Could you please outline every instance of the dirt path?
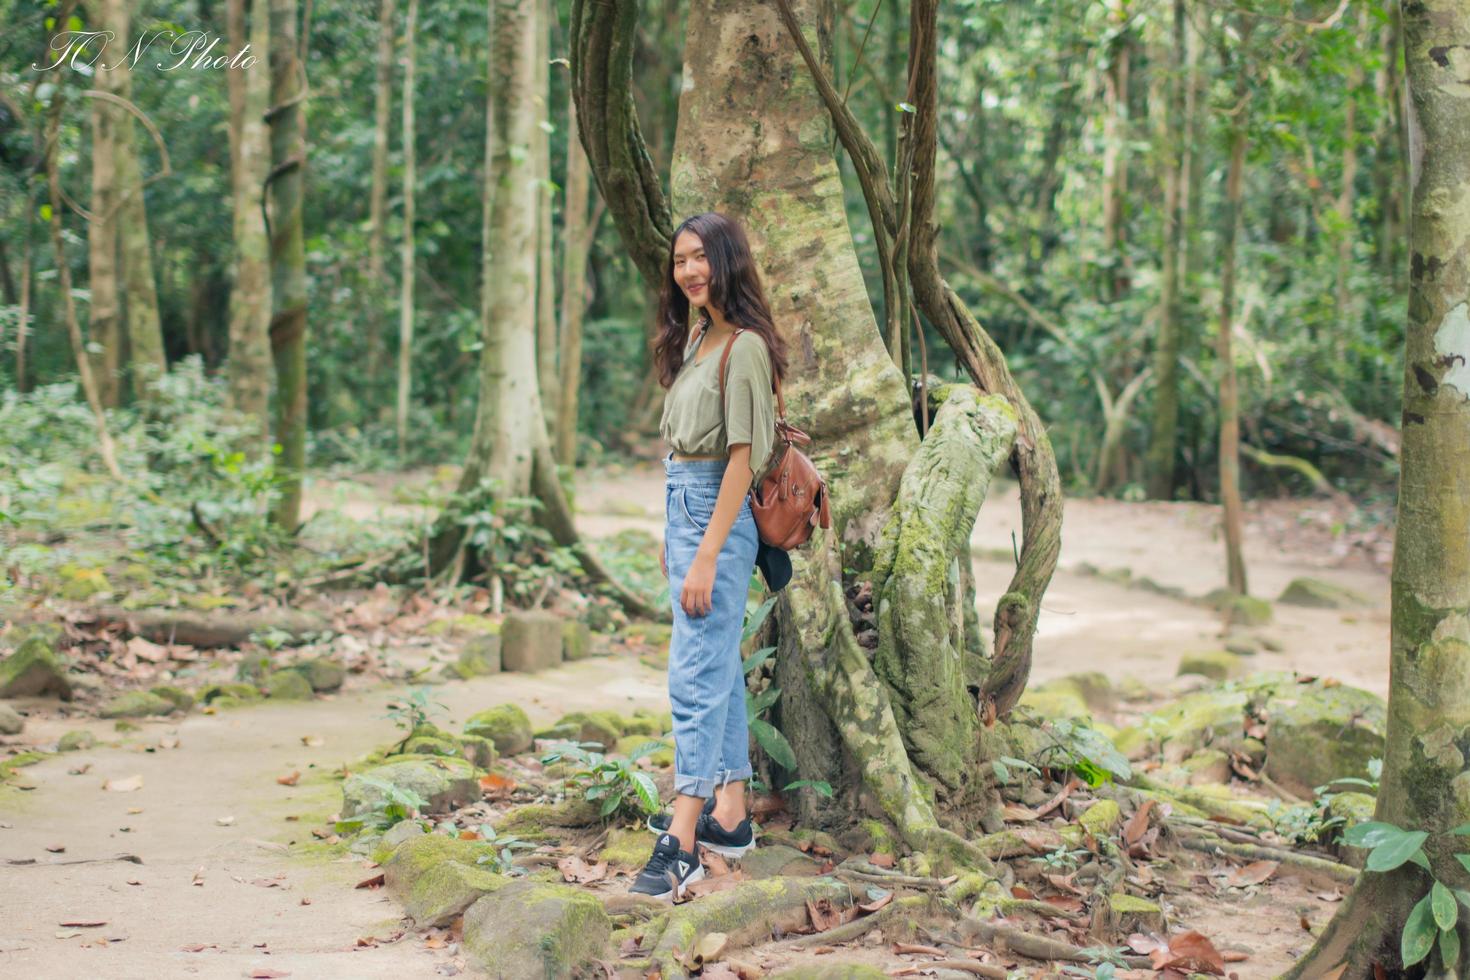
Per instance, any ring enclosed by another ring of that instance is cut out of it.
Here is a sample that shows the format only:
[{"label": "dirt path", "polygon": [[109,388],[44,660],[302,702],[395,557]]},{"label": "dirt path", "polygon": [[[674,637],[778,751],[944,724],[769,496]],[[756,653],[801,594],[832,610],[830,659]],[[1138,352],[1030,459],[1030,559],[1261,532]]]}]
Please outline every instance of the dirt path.
[{"label": "dirt path", "polygon": [[[351,887],[374,873],[360,862],[293,857],[290,841],[307,842],[341,803],[332,783],[311,780],[312,769],[332,770],[390,739],[394,728],[383,716],[387,689],[344,693],[330,701],[270,704],[190,717],[178,724],[150,723],[118,744],[58,756],[23,770],[33,792],[0,791],[0,976],[126,980],[177,976],[239,978],[260,967],[296,978],[403,978],[436,976],[445,954],[426,949],[412,934],[395,943],[355,949],[359,937],[388,938],[399,931],[399,909],[384,893]],[[436,696],[450,711],[435,721],[461,723],[474,711],[509,700],[524,706],[536,724],[548,723],[567,710],[656,707],[664,700],[663,676],[628,657],[585,660],[537,675],[506,674],[436,687]],[[26,740],[40,745],[77,724],[37,719],[26,726]],[[140,775],[143,787],[130,793],[106,792],[101,784]],[[143,864],[112,861],[66,865],[51,862],[110,857],[135,854]],[[90,725],[101,741],[117,739],[110,722]],[[302,785],[282,787],[276,777],[301,770]],[[146,751],[172,732],[179,747]],[[66,928],[61,922],[106,922],[99,928]],[[311,734],[323,742],[310,749],[300,739]],[[35,866],[8,866],[14,860],[36,860]],[[86,764],[84,775],[67,773]]]}]

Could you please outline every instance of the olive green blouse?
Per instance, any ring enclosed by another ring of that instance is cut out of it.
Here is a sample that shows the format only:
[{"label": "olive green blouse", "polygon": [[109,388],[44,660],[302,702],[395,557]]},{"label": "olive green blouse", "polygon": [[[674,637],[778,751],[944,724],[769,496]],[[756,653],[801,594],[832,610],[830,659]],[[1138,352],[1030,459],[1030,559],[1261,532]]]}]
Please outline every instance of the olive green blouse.
[{"label": "olive green blouse", "polygon": [[692,352],[686,350],[685,361],[666,395],[659,433],[676,453],[691,455],[725,455],[732,444],[749,443],[752,483],[759,479],[774,446],[775,406],[771,361],[764,339],[748,329],[736,338],[728,361],[724,406],[720,404],[719,365],[724,344],[696,360],[705,335],[702,330]]}]

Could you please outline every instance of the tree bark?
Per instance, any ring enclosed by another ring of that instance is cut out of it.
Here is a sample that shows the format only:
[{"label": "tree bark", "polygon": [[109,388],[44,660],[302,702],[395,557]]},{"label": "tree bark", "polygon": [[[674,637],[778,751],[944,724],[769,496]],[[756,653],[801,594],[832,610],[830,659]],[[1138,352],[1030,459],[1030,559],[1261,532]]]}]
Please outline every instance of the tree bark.
[{"label": "tree bark", "polygon": [[412,372],[412,354],[415,320],[415,229],[416,136],[415,113],[416,36],[419,0],[409,0],[404,39],[405,47],[402,107],[402,133],[404,166],[403,181],[403,224],[401,253],[399,331],[396,414],[398,455],[401,463],[406,459]]},{"label": "tree bark", "polygon": [[377,378],[385,356],[386,337],[389,328],[386,314],[388,289],[385,268],[389,150],[391,141],[392,86],[397,0],[379,0],[374,109],[374,131],[369,212],[367,287],[385,300],[375,305],[373,316],[379,320],[368,333],[366,344],[367,371],[370,378]]},{"label": "tree bark", "polygon": [[1180,284],[1183,241],[1183,184],[1187,181],[1183,149],[1187,131],[1185,123],[1185,55],[1188,14],[1185,0],[1173,0],[1173,16],[1167,121],[1161,139],[1164,186],[1164,222],[1159,323],[1154,362],[1154,411],[1147,460],[1149,497],[1168,501],[1173,498],[1175,458],[1177,449],[1179,405]]},{"label": "tree bark", "polygon": [[1103,249],[1108,260],[1105,299],[1118,300],[1127,292],[1130,280],[1126,222],[1130,131],[1129,106],[1129,87],[1132,47],[1132,35],[1126,25],[1130,15],[1127,0],[1109,0],[1109,15],[1121,28],[1109,51],[1110,60],[1103,77],[1105,94],[1102,175],[1104,236]]},{"label": "tree bark", "polygon": [[[92,176],[91,219],[88,223],[89,261],[89,333],[93,345],[102,348],[90,357],[100,400],[105,407],[115,408],[120,404],[119,375],[122,337],[118,282],[117,176],[115,155],[118,116],[125,111],[106,99],[93,99],[92,104]],[[120,83],[119,59],[103,56],[95,65],[94,85],[101,91],[118,96]],[[116,17],[122,0],[103,0],[99,29],[117,31]]]},{"label": "tree bark", "polygon": [[[1470,313],[1470,101],[1465,100],[1463,52],[1470,51],[1470,1],[1424,0],[1402,6],[1409,96],[1408,115],[1411,177],[1410,291],[1406,332],[1401,464],[1391,591],[1392,629],[1387,741],[1375,819],[1430,834],[1424,846],[1435,879],[1458,889],[1470,885],[1470,876],[1451,855],[1466,851],[1465,838],[1448,832],[1470,819],[1470,770],[1464,753],[1470,726],[1470,691],[1463,668],[1470,651],[1470,453]],[[1364,872],[1315,945],[1286,976],[1319,977],[1345,964],[1345,978],[1372,977],[1377,964],[1398,976],[1400,935],[1410,909],[1431,887],[1427,873],[1411,862],[1391,872]],[[1454,930],[1460,939],[1458,961],[1445,964],[1441,945],[1424,965],[1430,977],[1470,975],[1470,928],[1462,911]]]},{"label": "tree bark", "polygon": [[1236,245],[1241,217],[1242,184],[1248,138],[1246,119],[1249,91],[1243,56],[1238,64],[1235,90],[1238,102],[1230,133],[1230,156],[1226,181],[1226,198],[1222,231],[1219,326],[1217,336],[1217,359],[1219,363],[1219,477],[1228,589],[1242,595],[1247,594],[1247,581],[1242,549],[1242,503],[1239,486],[1239,403],[1232,347],[1234,292],[1236,272]]},{"label": "tree bark", "polygon": [[540,5],[540,18],[533,61],[535,76],[532,104],[536,119],[533,134],[537,207],[536,218],[536,315],[535,319],[537,368],[547,431],[555,432],[556,409],[559,404],[557,362],[558,345],[555,309],[556,282],[554,268],[552,217],[552,191],[549,129],[551,125],[550,98],[549,43],[552,8],[550,0],[529,0]]},{"label": "tree bark", "polygon": [[270,98],[269,54],[270,26],[266,0],[251,0],[248,18],[245,0],[229,0],[227,15],[231,50],[240,50],[247,39],[256,62],[245,69],[228,71],[235,254],[234,280],[229,303],[229,355],[226,368],[230,405],[235,411],[253,418],[261,436],[253,450],[262,453],[269,444],[270,346],[270,267],[262,195],[270,154],[264,117]]},{"label": "tree bark", "polygon": [[270,239],[272,286],[272,314],[269,331],[277,383],[275,438],[281,448],[278,463],[282,479],[281,494],[273,513],[274,523],[290,530],[298,527],[305,462],[307,397],[306,372],[307,305],[303,224],[304,172],[306,161],[305,102],[307,97],[305,70],[298,47],[296,0],[270,0],[270,32],[271,106],[266,117],[270,130],[272,167],[265,186],[270,194]]},{"label": "tree bark", "polygon": [[588,221],[589,174],[586,155],[581,145],[575,102],[569,87],[567,110],[568,128],[564,212],[564,248],[559,356],[558,408],[555,421],[556,443],[556,458],[561,465],[574,466],[576,462],[578,408],[580,386],[588,253],[596,228],[596,221]]},{"label": "tree bark", "polygon": [[[120,112],[117,118],[115,152],[119,208],[117,225],[120,239],[125,294],[130,376],[134,397],[144,401],[151,400],[150,384],[167,371],[143,186],[136,147],[134,122],[130,113]],[[131,45],[129,0],[107,0],[111,24],[118,37],[108,45],[117,51],[126,51]],[[116,95],[130,100],[131,68],[117,71]]]}]

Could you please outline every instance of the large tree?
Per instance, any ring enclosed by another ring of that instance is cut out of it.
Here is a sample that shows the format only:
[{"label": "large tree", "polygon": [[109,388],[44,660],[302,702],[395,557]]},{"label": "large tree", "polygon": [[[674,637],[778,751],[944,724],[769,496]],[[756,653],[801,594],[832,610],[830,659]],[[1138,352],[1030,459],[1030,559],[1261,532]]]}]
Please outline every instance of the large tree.
[{"label": "large tree", "polygon": [[[784,388],[795,422],[812,436],[811,453],[833,493],[833,527],[793,554],[795,573],[774,615],[781,725],[793,744],[799,775],[832,783],[833,801],[803,800],[808,823],[840,824],[865,808],[883,813],[909,845],[984,865],[961,833],[992,817],[985,777],[984,720],[1008,712],[1027,682],[1037,608],[1055,564],[1061,498],[1047,437],[989,337],[937,272],[937,227],[933,219],[937,101],[935,11],[932,0],[912,3],[908,104],[901,158],[892,176],[831,83],[832,4],[823,0],[715,2],[695,0],[689,11],[681,101],[670,184],[674,213],[725,210],[746,223],[778,324],[790,342],[790,374]],[[575,1],[572,10],[572,75],[583,144],[620,233],[650,288],[660,282],[672,228],[670,209],[643,141],[628,89],[637,3]],[[968,538],[992,472],[1008,458],[1022,480],[1024,534],[1020,566],[994,617],[995,652],[987,655],[975,613]],[[889,321],[880,333],[849,232],[833,147],[834,125],[858,172],[877,242]],[[917,400],[883,338],[899,339],[916,321],[921,310],[975,383],[934,386],[921,376]]]},{"label": "large tree", "polygon": [[[1391,587],[1391,651],[1387,741],[1375,819],[1429,835],[1423,846],[1435,879],[1460,889],[1470,886],[1470,875],[1453,856],[1470,848],[1449,830],[1470,822],[1470,676],[1470,456],[1470,260],[1470,107],[1465,80],[1470,63],[1470,0],[1418,0],[1401,8],[1410,99],[1408,119],[1411,171],[1410,288],[1405,346],[1401,463]],[[1391,970],[1400,967],[1400,936],[1413,908],[1430,890],[1429,873],[1411,861],[1387,873],[1365,872],[1311,951],[1290,972],[1289,977],[1370,977],[1378,964]],[[1426,961],[1429,975],[1441,977],[1470,975],[1470,911],[1461,908],[1452,939]]]}]

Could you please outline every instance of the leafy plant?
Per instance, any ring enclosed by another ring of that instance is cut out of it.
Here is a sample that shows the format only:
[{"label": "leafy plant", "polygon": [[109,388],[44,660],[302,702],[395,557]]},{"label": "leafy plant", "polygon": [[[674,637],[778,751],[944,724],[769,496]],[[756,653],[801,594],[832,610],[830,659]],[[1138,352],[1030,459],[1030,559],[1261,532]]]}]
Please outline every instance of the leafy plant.
[{"label": "leafy plant", "polygon": [[388,710],[384,716],[393,720],[396,726],[410,732],[422,725],[427,724],[431,713],[435,713],[433,709],[448,710],[446,706],[436,701],[429,701],[427,688],[419,688],[410,692],[406,697],[388,702]]},{"label": "leafy plant", "polygon": [[530,842],[524,841],[510,834],[500,835],[489,825],[483,824],[477,830],[485,842],[496,849],[480,855],[477,859],[477,864],[488,867],[493,871],[500,874],[513,873],[513,851],[533,849],[536,845]]},{"label": "leafy plant", "polygon": [[809,788],[824,798],[830,798],[834,795],[831,785],[825,781],[815,780],[798,780],[787,784],[783,789],[783,792],[790,792],[804,788]]},{"label": "leafy plant", "polygon": [[1367,763],[1368,779],[1344,777],[1314,788],[1314,800],[1288,806],[1277,800],[1272,800],[1266,813],[1273,822],[1273,828],[1278,834],[1300,843],[1312,843],[1327,838],[1330,832],[1346,824],[1345,817],[1331,814],[1332,801],[1342,793],[1328,791],[1333,786],[1361,787],[1374,794],[1378,791],[1383,760],[1374,758]]},{"label": "leafy plant", "polygon": [[1040,856],[1031,858],[1033,862],[1042,865],[1052,872],[1068,873],[1080,867],[1079,856],[1091,854],[1085,849],[1070,849],[1065,845],[1060,845],[1054,850]]},{"label": "leafy plant", "polygon": [[419,813],[428,806],[428,801],[411,788],[401,787],[380,778],[359,774],[358,779],[364,784],[378,790],[381,798],[378,804],[370,811],[337,822],[335,828],[339,834],[353,832],[366,827],[378,830],[386,830],[404,820],[417,818]]},{"label": "leafy plant", "polygon": [[583,766],[568,777],[568,781],[581,787],[585,799],[591,802],[601,801],[598,812],[605,819],[621,808],[631,816],[652,814],[659,810],[658,790],[649,775],[635,767],[638,760],[664,748],[662,742],[650,741],[634,749],[627,758],[609,757],[588,747],[599,743],[567,743],[541,756],[542,764],[548,765],[566,758]]},{"label": "leafy plant", "polygon": [[[1401,959],[1406,967],[1418,964],[1438,949],[1440,973],[1451,974],[1459,964],[1460,942],[1456,928],[1461,904],[1470,910],[1470,891],[1445,885],[1436,874],[1423,847],[1430,835],[1427,831],[1407,830],[1385,821],[1369,821],[1350,828],[1342,838],[1348,845],[1370,849],[1364,865],[1364,871],[1382,873],[1393,871],[1411,862],[1426,870],[1431,880],[1430,890],[1410,910],[1401,934]],[[1448,831],[1452,836],[1470,836],[1470,824],[1463,824]],[[1466,869],[1470,871],[1470,853],[1454,853],[1453,857]]]},{"label": "leafy plant", "polygon": [[1043,755],[1060,754],[1068,768],[1094,787],[1114,779],[1125,782],[1133,777],[1128,761],[1105,735],[1081,723],[1066,719],[1055,719],[1044,728],[1053,739],[1053,744],[1043,749]]},{"label": "leafy plant", "polygon": [[[776,704],[780,694],[780,688],[771,685],[752,695],[747,686],[745,697],[747,725],[760,747],[777,765],[788,771],[795,771],[797,767],[793,749],[783,733],[776,726],[760,717]],[[750,639],[759,629],[774,606],[776,599],[772,596],[767,598],[753,611],[747,610],[742,632],[742,641]],[[776,647],[764,647],[755,651],[742,662],[742,672],[747,677],[759,670],[775,653]]]},{"label": "leafy plant", "polygon": [[1026,777],[1031,775],[1040,776],[1042,771],[1026,760],[1007,756],[1002,756],[991,761],[992,769],[998,782],[1002,785],[1007,785],[1013,782],[1012,769],[1017,769],[1023,774],[1019,780],[1024,790]]}]

